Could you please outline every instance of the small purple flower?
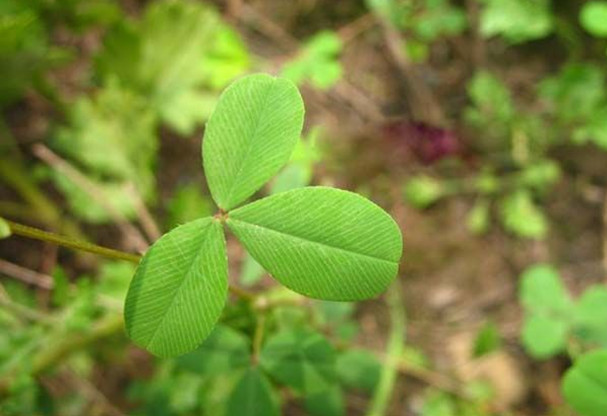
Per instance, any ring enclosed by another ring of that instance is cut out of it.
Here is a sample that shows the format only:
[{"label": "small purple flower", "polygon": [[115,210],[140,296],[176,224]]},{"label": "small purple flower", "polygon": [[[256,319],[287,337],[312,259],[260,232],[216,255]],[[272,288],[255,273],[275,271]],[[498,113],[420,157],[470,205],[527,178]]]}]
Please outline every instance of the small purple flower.
[{"label": "small purple flower", "polygon": [[457,136],[453,131],[429,125],[421,122],[416,122],[403,120],[390,123],[383,127],[384,134],[391,140],[403,145],[425,164],[431,164],[439,160],[459,153],[460,149],[460,145]]}]

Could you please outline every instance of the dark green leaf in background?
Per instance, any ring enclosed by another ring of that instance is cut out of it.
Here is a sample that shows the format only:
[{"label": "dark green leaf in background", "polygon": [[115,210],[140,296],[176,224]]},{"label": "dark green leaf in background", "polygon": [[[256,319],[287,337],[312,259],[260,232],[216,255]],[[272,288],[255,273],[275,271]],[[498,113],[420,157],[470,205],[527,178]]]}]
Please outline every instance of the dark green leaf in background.
[{"label": "dark green leaf in background", "polygon": [[333,384],[336,379],[335,368],[335,353],[333,347],[321,334],[302,330],[293,330],[279,333],[270,338],[262,348],[260,364],[276,380],[302,393],[311,394],[322,391],[328,386]]},{"label": "dark green leaf in background", "polygon": [[279,416],[279,410],[272,396],[271,386],[266,378],[258,368],[250,368],[245,373],[234,389],[229,398],[226,409],[226,416]]},{"label": "dark green leaf in background", "polygon": [[242,334],[226,326],[218,325],[200,347],[196,350],[177,358],[177,363],[180,368],[203,375],[218,375],[245,368],[250,364],[250,343],[248,338]]},{"label": "dark green leaf in background", "polygon": [[375,390],[380,379],[381,369],[381,365],[377,357],[367,350],[359,349],[350,349],[338,355],[336,366],[339,379],[342,384],[348,388],[360,390],[371,393]]}]

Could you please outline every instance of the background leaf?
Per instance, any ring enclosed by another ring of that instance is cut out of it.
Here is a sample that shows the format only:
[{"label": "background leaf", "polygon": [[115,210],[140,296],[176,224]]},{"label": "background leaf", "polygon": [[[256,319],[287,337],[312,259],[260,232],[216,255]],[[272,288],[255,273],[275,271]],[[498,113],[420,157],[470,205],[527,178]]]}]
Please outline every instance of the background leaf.
[{"label": "background leaf", "polygon": [[573,304],[561,282],[558,271],[548,264],[540,264],[531,267],[522,274],[519,297],[525,309],[525,316],[522,333],[522,340],[524,345],[531,354],[537,358],[547,358],[562,351],[566,345],[568,331],[570,327]]},{"label": "background leaf", "polygon": [[581,357],[577,360],[572,368],[568,370],[563,380],[562,390],[566,401],[582,416],[604,416],[607,409],[607,350],[599,350],[587,354]]},{"label": "background leaf", "polygon": [[328,300],[357,300],[372,297],[383,291],[396,275],[402,250],[402,238],[399,228],[392,218],[379,207],[361,196],[347,191],[324,187],[307,187],[276,194],[230,212],[227,224],[255,259],[275,278],[290,289],[310,297]]},{"label": "background leaf", "polygon": [[594,36],[603,38],[607,37],[607,1],[590,1],[583,4],[580,14],[580,22],[583,28]]},{"label": "background leaf", "polygon": [[265,376],[261,372],[258,368],[250,368],[245,373],[234,389],[228,400],[226,412],[226,416],[279,416],[279,411],[273,399],[271,392],[271,387]]},{"label": "background leaf", "polygon": [[177,359],[177,363],[179,367],[201,375],[219,375],[248,367],[250,360],[250,343],[248,338],[242,334],[224,325],[218,325],[200,347],[194,351],[182,356]]},{"label": "background leaf", "polygon": [[380,380],[381,365],[377,358],[371,352],[361,349],[350,349],[340,354],[337,359],[337,373],[341,383],[348,388],[353,389],[362,390],[372,394]]},{"label": "background leaf", "polygon": [[125,305],[126,332],[134,342],[156,355],[164,357],[180,355],[193,350],[208,336],[218,319],[224,306],[227,294],[227,264],[225,243],[222,226],[211,218],[203,218],[178,227],[166,234],[151,247],[142,259],[130,286]]},{"label": "background leaf", "polygon": [[97,58],[97,69],[105,81],[118,80],[121,86],[129,88],[142,96],[160,118],[181,134],[191,134],[196,126],[208,117],[216,99],[209,91],[222,88],[230,81],[244,72],[249,66],[248,54],[237,34],[220,20],[218,13],[210,6],[197,2],[163,0],[151,3],[146,9],[141,20],[124,22],[110,30],[104,42],[104,48]]},{"label": "background leaf", "polygon": [[301,132],[304,114],[303,101],[297,89],[290,81],[261,74],[246,77],[234,83],[224,91],[216,108],[207,124],[203,145],[203,156],[205,173],[213,198],[222,209],[229,210],[247,199],[284,166],[289,159]]},{"label": "background leaf", "polygon": [[505,228],[509,231],[521,237],[533,239],[544,239],[548,231],[548,222],[542,210],[535,204],[529,191],[520,188],[500,201],[500,218]]},{"label": "background leaf", "polygon": [[300,392],[310,394],[323,391],[335,381],[335,353],[333,347],[321,334],[302,330],[295,330],[276,334],[266,342],[261,352],[260,361],[261,365],[273,378],[286,385],[291,387]]}]

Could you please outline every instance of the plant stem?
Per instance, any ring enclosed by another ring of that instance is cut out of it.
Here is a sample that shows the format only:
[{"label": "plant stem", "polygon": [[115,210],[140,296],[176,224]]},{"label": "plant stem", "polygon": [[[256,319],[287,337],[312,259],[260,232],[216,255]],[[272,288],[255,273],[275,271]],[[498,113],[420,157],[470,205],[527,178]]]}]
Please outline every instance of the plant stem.
[{"label": "plant stem", "polygon": [[62,246],[95,254],[109,258],[129,261],[134,263],[138,263],[140,259],[140,255],[128,253],[100,246],[94,244],[49,232],[32,227],[6,220],[13,234],[56,244]]},{"label": "plant stem", "polygon": [[406,318],[404,304],[402,298],[400,285],[396,282],[389,289],[387,295],[387,303],[389,308],[391,323],[391,328],[386,350],[386,354],[379,382],[372,397],[370,408],[367,412],[367,416],[385,416],[398,374],[402,354],[405,336]]},{"label": "plant stem", "polygon": [[[119,260],[123,260],[138,264],[142,256],[136,254],[128,253],[121,251],[104,247],[83,241],[49,232],[7,220],[5,220],[9,226],[13,234],[48,242],[70,248],[87,252],[109,258]],[[234,285],[229,285],[230,292],[239,297],[249,301],[255,300],[258,297],[253,293]]]},{"label": "plant stem", "polygon": [[266,313],[261,311],[258,315],[257,320],[253,341],[252,350],[252,356],[251,358],[254,365],[258,363],[264,336],[266,317]]}]

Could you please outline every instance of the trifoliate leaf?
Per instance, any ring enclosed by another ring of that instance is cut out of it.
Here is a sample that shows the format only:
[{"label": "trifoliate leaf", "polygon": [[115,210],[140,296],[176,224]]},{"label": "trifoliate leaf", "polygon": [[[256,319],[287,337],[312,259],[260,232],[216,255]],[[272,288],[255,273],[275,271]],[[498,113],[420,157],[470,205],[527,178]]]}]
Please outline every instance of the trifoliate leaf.
[{"label": "trifoliate leaf", "polygon": [[302,330],[295,330],[276,334],[266,342],[261,353],[260,362],[263,368],[274,378],[280,382],[297,390],[309,394],[320,392],[335,381],[335,353],[333,347],[321,334]]},{"label": "trifoliate leaf", "polygon": [[211,218],[203,218],[178,227],[163,236],[150,248],[141,261],[129,289],[125,305],[125,316],[127,333],[136,344],[161,357],[176,356],[192,351],[207,337],[215,325],[224,306],[227,295],[227,264],[225,242],[221,224]]},{"label": "trifoliate leaf", "polygon": [[577,360],[572,368],[567,371],[563,380],[562,388],[563,394],[567,402],[582,416],[604,416],[607,411],[607,350],[598,350],[584,355]]},{"label": "trifoliate leaf", "polygon": [[324,187],[307,187],[277,194],[252,203],[229,213],[227,224],[252,256],[275,278],[295,292],[317,299],[349,301],[372,297],[384,291],[397,273],[402,249],[402,238],[399,228],[392,218],[379,207],[361,196],[347,191]]},{"label": "trifoliate leaf", "polygon": [[204,167],[210,190],[216,203],[224,210],[230,210],[248,198],[283,167],[289,159],[300,135],[303,123],[304,105],[298,90],[290,81],[261,74],[246,77],[234,83],[224,91],[216,108],[207,124],[203,144],[203,153]]}]

